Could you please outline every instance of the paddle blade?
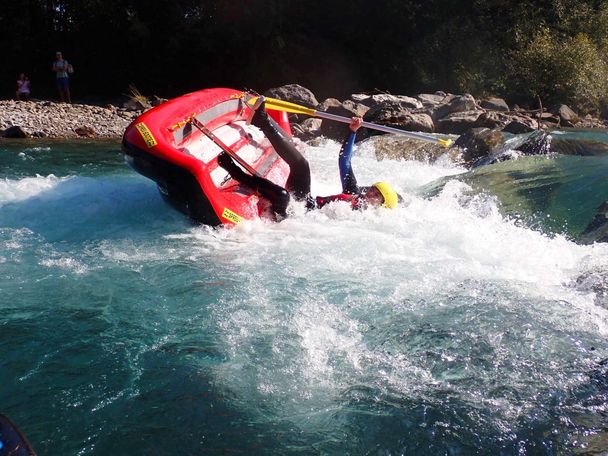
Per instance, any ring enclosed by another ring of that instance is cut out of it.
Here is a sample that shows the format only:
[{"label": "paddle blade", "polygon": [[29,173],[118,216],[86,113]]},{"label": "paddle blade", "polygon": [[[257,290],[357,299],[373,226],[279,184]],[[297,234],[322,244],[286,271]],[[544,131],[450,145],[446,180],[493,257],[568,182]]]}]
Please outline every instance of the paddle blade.
[{"label": "paddle blade", "polygon": [[451,139],[447,138],[441,138],[437,140],[438,143],[445,148],[450,148],[453,143],[453,141]]},{"label": "paddle blade", "polygon": [[316,110],[309,108],[293,103],[277,99],[271,98],[266,98],[266,108],[274,110],[297,114],[301,114],[311,116],[316,116]]}]

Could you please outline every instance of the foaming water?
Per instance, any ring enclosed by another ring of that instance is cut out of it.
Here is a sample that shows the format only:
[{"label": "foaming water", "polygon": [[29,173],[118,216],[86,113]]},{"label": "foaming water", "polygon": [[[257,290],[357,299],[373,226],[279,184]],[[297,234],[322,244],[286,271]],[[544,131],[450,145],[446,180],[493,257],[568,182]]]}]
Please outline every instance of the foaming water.
[{"label": "foaming water", "polygon": [[[341,202],[310,213],[294,202],[289,218],[279,224],[260,220],[221,230],[194,226],[162,202],[153,184],[110,161],[88,173],[83,151],[51,174],[5,175],[0,197],[0,349],[6,354],[0,362],[0,404],[22,427],[41,454],[174,454],[244,452],[253,454],[542,453],[556,454],[598,445],[606,428],[603,361],[607,356],[607,309],[597,304],[597,288],[577,286],[579,277],[607,268],[608,248],[603,244],[580,246],[559,235],[547,236],[501,216],[497,199],[481,194],[471,198],[467,184],[451,180],[435,198],[420,198],[416,189],[438,178],[464,172],[446,160],[434,165],[403,161],[376,161],[372,149],[358,149],[353,165],[361,184],[387,179],[404,197],[407,204],[391,212],[382,208],[357,213]],[[336,142],[304,150],[311,163],[315,195],[339,192]],[[92,151],[90,162],[105,151]]]}]

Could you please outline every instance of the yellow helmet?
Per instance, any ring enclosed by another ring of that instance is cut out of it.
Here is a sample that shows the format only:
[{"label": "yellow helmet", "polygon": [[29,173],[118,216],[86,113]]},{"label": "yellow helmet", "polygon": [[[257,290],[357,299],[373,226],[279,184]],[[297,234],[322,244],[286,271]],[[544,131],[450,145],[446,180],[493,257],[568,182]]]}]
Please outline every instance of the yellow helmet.
[{"label": "yellow helmet", "polygon": [[383,196],[384,202],[382,205],[382,207],[393,209],[397,206],[399,201],[399,197],[397,193],[388,183],[384,182],[379,182],[372,184],[381,194]]}]

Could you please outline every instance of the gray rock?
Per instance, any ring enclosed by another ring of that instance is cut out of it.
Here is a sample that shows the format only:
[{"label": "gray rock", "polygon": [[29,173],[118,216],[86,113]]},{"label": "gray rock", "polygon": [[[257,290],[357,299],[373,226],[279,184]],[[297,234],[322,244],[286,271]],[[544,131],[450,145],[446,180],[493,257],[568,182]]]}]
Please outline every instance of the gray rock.
[{"label": "gray rock", "polygon": [[355,94],[351,95],[351,99],[356,102],[371,108],[377,105],[387,103],[398,104],[409,109],[419,109],[423,108],[423,104],[415,98],[402,95],[381,94],[367,95]]},{"label": "gray rock", "polygon": [[521,152],[525,155],[545,155],[551,153],[551,137],[546,131],[538,130],[532,134],[521,144],[516,147],[516,151],[517,150]]},{"label": "gray rock", "polygon": [[320,129],[322,124],[322,120],[317,118],[309,118],[298,124],[296,123],[292,124],[292,131],[295,136],[300,139],[304,141],[310,140],[314,138],[320,134]]},{"label": "gray rock", "polygon": [[558,128],[560,125],[560,118],[556,115],[549,112],[545,112],[535,115],[534,118],[535,120],[540,121],[542,128]]},{"label": "gray rock", "polygon": [[374,136],[364,141],[367,142],[373,142],[376,155],[376,159],[381,160],[387,158],[395,160],[401,159],[422,161],[431,163],[441,156],[454,153],[455,159],[457,149],[453,149],[447,150],[438,144],[391,134],[386,135]]},{"label": "gray rock", "polygon": [[3,131],[2,137],[7,138],[21,139],[29,137],[28,133],[21,127],[19,126],[12,126]]},{"label": "gray rock", "polygon": [[509,107],[504,99],[494,97],[490,97],[481,101],[480,106],[485,109],[496,111],[509,111]]},{"label": "gray rock", "polygon": [[498,128],[502,128],[508,124],[514,117],[495,111],[488,111],[482,113],[478,118],[475,123],[474,127],[491,128],[489,129]]},{"label": "gray rock", "polygon": [[92,138],[97,136],[96,132],[92,127],[88,126],[83,126],[81,127],[75,128],[74,131],[78,136]]},{"label": "gray rock", "polygon": [[316,109],[319,111],[325,111],[323,112],[329,111],[327,110],[331,108],[336,109],[343,107],[343,104],[337,99],[333,98],[329,98],[318,104]]},{"label": "gray rock", "polygon": [[356,103],[359,103],[367,106],[371,106],[371,95],[365,94],[352,94],[350,99]]},{"label": "gray rock", "polygon": [[553,107],[550,111],[551,113],[559,117],[560,125],[566,127],[573,127],[578,124],[581,120],[577,114],[570,108],[567,105],[564,104]]},{"label": "gray rock", "polygon": [[396,95],[382,94],[378,94],[371,97],[375,104],[390,103],[399,103],[402,107],[410,109],[419,109],[423,108],[423,104],[415,98],[406,96]]},{"label": "gray rock", "polygon": [[431,116],[435,122],[448,116],[454,113],[467,112],[480,109],[476,101],[472,95],[468,94],[463,94],[465,95],[456,96],[448,102],[437,106],[433,108]]},{"label": "gray rock", "polygon": [[280,87],[268,89],[263,95],[270,97],[275,98],[299,104],[303,104],[309,107],[316,108],[319,103],[312,91],[298,84],[289,84]]},{"label": "gray rock", "polygon": [[565,138],[561,136],[553,136],[550,143],[551,151],[559,154],[566,155],[591,156],[604,156],[608,155],[608,145],[603,142],[597,141],[590,139],[578,139],[576,140]]},{"label": "gray rock", "polygon": [[433,94],[420,94],[415,97],[422,103],[424,108],[434,108],[440,105],[448,103],[452,101],[455,97],[454,95],[443,92],[438,91]]},{"label": "gray rock", "polygon": [[503,129],[504,132],[515,134],[529,133],[537,129],[538,124],[535,120],[523,117],[519,117],[514,119],[507,124]]},{"label": "gray rock", "polygon": [[[585,244],[591,244],[595,242],[608,242],[608,201],[604,201],[597,210],[593,219],[585,229],[581,235],[581,242]],[[605,293],[607,289],[608,281],[605,274],[601,274],[598,276],[602,278],[601,284],[604,292]]]},{"label": "gray rock", "polygon": [[311,132],[316,132],[320,129],[322,124],[322,120],[317,118],[310,118],[305,120],[299,125],[301,125],[304,131]]},{"label": "gray rock", "polygon": [[410,131],[429,132],[433,132],[435,128],[434,123],[430,115],[423,113],[410,113],[404,115],[403,118],[399,119],[399,128]]},{"label": "gray rock", "polygon": [[481,128],[473,128],[468,130],[458,138],[454,144],[454,147],[459,147],[463,149],[462,158],[465,163],[469,164],[481,157],[489,154],[494,149],[505,142],[505,136],[497,129]]},{"label": "gray rock", "polygon": [[[350,118],[358,116],[357,112],[335,99],[327,99],[318,106],[318,110],[345,117]],[[320,132],[325,137],[341,141],[345,136],[348,131],[348,128],[346,124],[340,122],[329,120],[323,120],[321,125]]]},{"label": "gray rock", "polygon": [[[413,113],[406,107],[400,103],[396,102],[386,102],[381,104],[374,106],[368,110],[364,117],[366,121],[410,131],[433,132],[435,127],[432,119],[428,114],[422,113]],[[362,139],[377,133],[369,129],[365,129],[359,133],[358,138]]]},{"label": "gray rock", "polygon": [[355,112],[357,116],[362,117],[366,114],[365,113],[369,110],[369,107],[363,104],[355,102],[351,100],[346,100],[342,103],[345,108],[346,108],[351,111]]}]

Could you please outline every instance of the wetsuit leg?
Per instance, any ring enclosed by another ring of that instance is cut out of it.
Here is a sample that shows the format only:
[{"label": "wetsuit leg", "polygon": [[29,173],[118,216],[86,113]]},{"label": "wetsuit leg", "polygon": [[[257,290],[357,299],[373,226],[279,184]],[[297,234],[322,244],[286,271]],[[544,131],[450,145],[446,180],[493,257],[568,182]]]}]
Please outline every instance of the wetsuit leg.
[{"label": "wetsuit leg", "polygon": [[264,104],[256,110],[251,123],[261,129],[270,142],[277,153],[290,167],[290,173],[285,186],[293,193],[296,200],[304,200],[310,193],[311,182],[310,167],[308,162],[296,148],[291,140],[274,120],[266,113]]},{"label": "wetsuit leg", "polygon": [[258,176],[253,176],[246,173],[234,163],[231,157],[227,154],[223,152],[218,156],[218,164],[228,172],[233,179],[251,188],[262,196],[270,201],[274,212],[282,218],[287,218],[286,210],[290,200],[289,194],[285,189],[269,180]]}]

